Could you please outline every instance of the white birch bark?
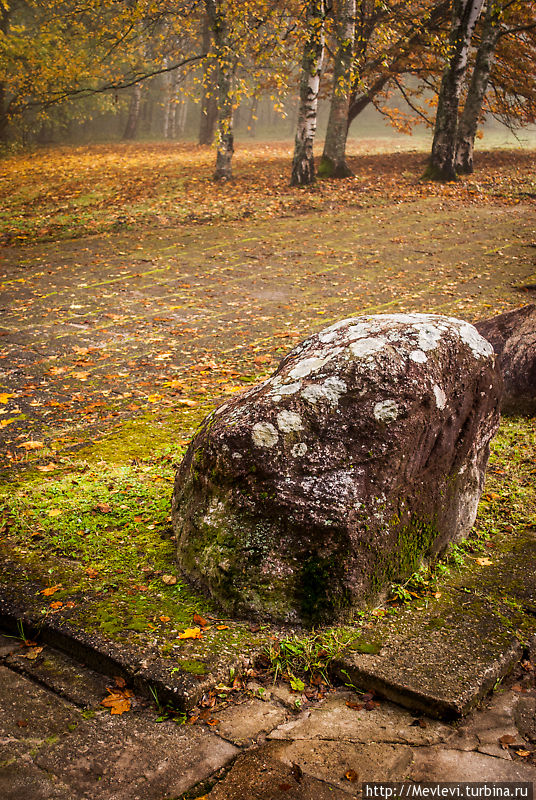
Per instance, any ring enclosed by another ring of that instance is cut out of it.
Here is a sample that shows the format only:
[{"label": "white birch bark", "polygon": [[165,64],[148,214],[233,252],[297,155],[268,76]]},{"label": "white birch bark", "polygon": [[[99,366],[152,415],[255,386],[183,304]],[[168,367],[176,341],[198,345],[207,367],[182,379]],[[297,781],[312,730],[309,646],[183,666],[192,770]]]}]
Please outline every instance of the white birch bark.
[{"label": "white birch bark", "polygon": [[485,0],[453,0],[452,26],[449,41],[449,58],[443,76],[439,95],[431,157],[425,176],[434,180],[456,180],[456,147],[459,101],[467,69],[469,50],[473,33]]},{"label": "white birch bark", "polygon": [[458,124],[456,156],[456,169],[458,173],[469,174],[473,172],[473,161],[474,143],[484,99],[488,84],[495,51],[500,33],[501,4],[496,0],[488,0],[482,30],[480,43],[477,53],[476,60],[464,108]]},{"label": "white birch bark", "polygon": [[308,4],[307,17],[309,32],[304,48],[300,84],[300,96],[291,179],[291,185],[306,185],[314,182],[315,174],[313,148],[317,124],[318,95],[323,57],[324,39],[324,19],[325,7],[324,0],[310,0]]},{"label": "white birch bark", "polygon": [[355,28],[356,0],[335,0],[334,7],[336,22],[337,46],[334,65],[333,86],[327,129],[323,153],[318,172],[321,176],[339,178],[348,177],[353,174],[346,163],[346,146],[348,130],[348,119],[352,81],[352,69]]},{"label": "white birch bark", "polygon": [[215,50],[215,58],[217,62],[217,87],[218,109],[217,146],[216,168],[214,174],[214,180],[227,180],[232,178],[232,158],[234,151],[233,118],[233,86],[234,72],[232,54],[229,46],[227,21],[221,6],[221,0],[205,0],[208,17],[213,33]]}]

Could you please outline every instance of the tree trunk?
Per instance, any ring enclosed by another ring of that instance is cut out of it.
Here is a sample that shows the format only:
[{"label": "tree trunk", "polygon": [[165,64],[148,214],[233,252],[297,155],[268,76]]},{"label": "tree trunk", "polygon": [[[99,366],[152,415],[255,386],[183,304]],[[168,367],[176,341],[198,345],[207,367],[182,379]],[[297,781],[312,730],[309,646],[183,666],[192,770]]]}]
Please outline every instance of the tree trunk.
[{"label": "tree trunk", "polygon": [[[218,113],[216,77],[217,66],[213,59],[206,58],[204,65],[200,123],[198,141],[199,145],[211,145],[214,139]],[[212,35],[208,13],[203,22],[202,41],[203,52],[208,53],[211,47]]]},{"label": "tree trunk", "polygon": [[309,0],[307,11],[307,19],[309,27],[308,37],[304,47],[300,85],[300,94],[294,153],[290,185],[306,185],[312,183],[315,178],[313,147],[317,124],[317,116],[318,96],[324,44],[324,23],[325,7],[324,0]]},{"label": "tree trunk", "polygon": [[483,5],[484,0],[453,0],[452,26],[449,41],[450,56],[443,74],[438,100],[434,136],[430,161],[424,177],[432,180],[447,181],[456,180],[456,147],[459,101],[467,68],[469,49],[473,32]]},{"label": "tree trunk", "polygon": [[142,89],[141,83],[138,83],[133,86],[130,98],[129,109],[127,121],[123,136],[123,140],[131,140],[135,138],[137,132],[140,116]]},{"label": "tree trunk", "polygon": [[326,135],[323,153],[318,172],[319,176],[339,178],[349,177],[353,174],[346,163],[346,149],[350,95],[352,83],[352,69],[355,28],[356,0],[335,0],[334,7],[336,15],[337,35],[337,48],[334,64],[333,87]]},{"label": "tree trunk", "polygon": [[214,38],[215,54],[217,65],[218,111],[217,150],[216,167],[214,175],[214,180],[227,180],[232,178],[232,158],[234,151],[233,118],[233,83],[234,77],[233,54],[228,41],[228,29],[226,17],[221,5],[221,0],[205,0],[209,20]]},{"label": "tree trunk", "polygon": [[458,173],[469,174],[473,173],[473,160],[474,142],[488,84],[495,51],[500,33],[501,6],[497,0],[488,0],[481,35],[481,39],[464,109],[458,124],[456,154],[456,169]]}]

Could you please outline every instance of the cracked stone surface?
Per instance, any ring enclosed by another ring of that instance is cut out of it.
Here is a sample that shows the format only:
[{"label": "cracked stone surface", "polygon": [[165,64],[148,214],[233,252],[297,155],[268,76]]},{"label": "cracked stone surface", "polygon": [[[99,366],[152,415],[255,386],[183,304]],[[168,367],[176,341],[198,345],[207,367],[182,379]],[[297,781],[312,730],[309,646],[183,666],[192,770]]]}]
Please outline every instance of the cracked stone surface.
[{"label": "cracked stone surface", "polygon": [[346,702],[355,702],[357,696],[352,692],[341,692],[330,698],[317,709],[305,711],[296,719],[279,726],[269,735],[269,739],[288,740],[309,740],[314,739],[348,741],[363,743],[374,741],[416,745],[429,745],[446,741],[454,735],[453,728],[433,719],[420,722],[426,727],[420,727],[414,715],[407,711],[389,702],[383,702],[377,707],[369,711],[352,709]]},{"label": "cracked stone surface", "polygon": [[261,734],[270,732],[276,726],[282,723],[288,717],[288,712],[283,708],[269,702],[265,702],[261,700],[253,699],[242,704],[228,707],[217,714],[218,724],[215,729],[222,737],[237,745],[251,744],[253,740]]}]

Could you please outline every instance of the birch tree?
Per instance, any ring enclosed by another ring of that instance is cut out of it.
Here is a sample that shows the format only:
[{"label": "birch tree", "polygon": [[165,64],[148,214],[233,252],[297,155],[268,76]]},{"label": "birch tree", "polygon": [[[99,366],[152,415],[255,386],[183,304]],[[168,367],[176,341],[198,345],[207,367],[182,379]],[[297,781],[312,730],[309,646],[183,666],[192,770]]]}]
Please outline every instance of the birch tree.
[{"label": "birch tree", "polygon": [[348,121],[353,68],[352,70],[355,29],[356,0],[335,0],[333,8],[335,20],[336,41],[337,45],[334,60],[333,85],[330,109],[323,153],[318,172],[320,176],[339,178],[350,177],[352,173],[346,162],[346,145],[348,130]]},{"label": "birch tree", "polygon": [[501,3],[496,0],[488,0],[482,25],[480,43],[478,49],[464,108],[458,124],[456,147],[456,171],[460,173],[469,174],[473,172],[473,155],[475,138],[486,92],[488,86],[495,49],[500,35]]},{"label": "birch tree", "polygon": [[484,4],[484,0],[453,0],[451,30],[449,41],[449,55],[442,79],[439,93],[431,157],[424,177],[434,180],[447,181],[456,179],[456,150],[459,103],[468,64],[469,50],[474,29]]},{"label": "birch tree", "polygon": [[318,98],[324,48],[324,28],[325,6],[324,0],[309,0],[307,7],[307,36],[304,47],[301,69],[298,116],[291,176],[291,185],[306,185],[312,183],[315,178],[315,170],[313,148],[317,125],[317,116]]}]

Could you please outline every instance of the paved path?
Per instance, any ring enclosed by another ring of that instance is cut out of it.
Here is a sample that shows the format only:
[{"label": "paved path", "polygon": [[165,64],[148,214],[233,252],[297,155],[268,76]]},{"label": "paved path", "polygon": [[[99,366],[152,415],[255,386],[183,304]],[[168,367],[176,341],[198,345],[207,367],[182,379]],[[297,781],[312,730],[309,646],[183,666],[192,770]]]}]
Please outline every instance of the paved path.
[{"label": "paved path", "polygon": [[209,796],[209,800],[344,800],[360,796],[361,781],[409,780],[414,781],[523,781],[536,782],[536,683],[534,666],[526,659],[519,671],[480,709],[462,722],[449,724],[414,714],[387,701],[364,703],[354,692],[344,689],[328,692],[323,701],[310,703],[281,684],[266,688],[252,683],[229,704],[212,707],[209,721],[182,725],[169,721],[157,722],[157,714],[146,702],[136,699],[130,712],[113,716],[99,705],[109,680],[79,666],[46,646],[38,658],[58,666],[44,686],[21,672],[20,643],[16,639],[0,637],[0,797],[4,800],[168,800]]}]

